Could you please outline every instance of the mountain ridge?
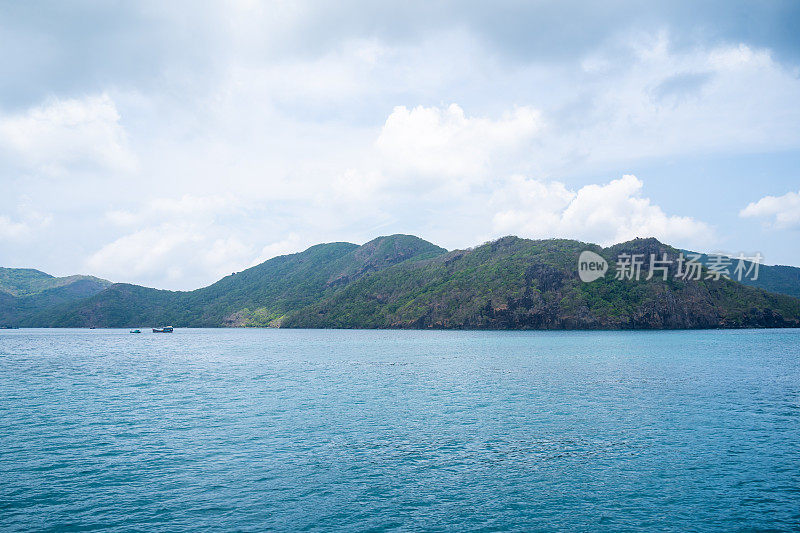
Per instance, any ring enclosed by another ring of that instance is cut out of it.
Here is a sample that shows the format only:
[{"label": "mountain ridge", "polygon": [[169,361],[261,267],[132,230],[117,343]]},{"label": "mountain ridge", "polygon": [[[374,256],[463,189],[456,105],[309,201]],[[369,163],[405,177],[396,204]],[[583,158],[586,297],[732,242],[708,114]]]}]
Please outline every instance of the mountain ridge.
[{"label": "mountain ridge", "polygon": [[[767,291],[796,297],[800,297],[800,268],[784,265],[759,265],[759,274],[756,280],[746,277],[741,280],[743,284],[761,288]],[[699,253],[686,250],[681,250],[687,254],[699,256],[699,261],[706,266],[710,261],[711,254]],[[748,269],[753,265],[752,261],[745,260],[744,264]]]},{"label": "mountain ridge", "polygon": [[0,327],[15,326],[29,317],[35,316],[43,310],[55,308],[61,305],[83,300],[107,289],[112,283],[106,280],[92,276],[79,275],[56,277],[35,269],[0,268]]},{"label": "mountain ridge", "polygon": [[[606,276],[592,283],[582,283],[577,276],[577,256],[584,250],[594,251],[613,266],[615,253],[643,254],[647,269],[650,255],[676,257],[681,251],[652,239],[637,239],[608,247],[566,239],[529,240],[510,235],[469,249],[448,251],[412,235],[382,236],[360,246],[341,242],[315,245],[299,253],[276,257],[194,291],[168,291],[121,283],[112,284],[84,298],[66,299],[18,314],[15,325],[61,327],[123,327],[169,324],[179,327],[272,326],[277,327],[499,329],[669,329],[735,327],[800,327],[800,300],[728,280],[676,280],[674,265],[667,280],[654,279],[635,282],[615,279],[613,267]],[[1,311],[10,304],[0,297],[0,324],[14,318]]]},{"label": "mountain ridge", "polygon": [[111,282],[94,276],[84,275],[73,275],[61,277],[56,277],[36,269],[28,268],[12,268],[0,267],[0,291],[18,297],[31,296],[49,290],[69,285],[73,283],[84,281],[90,281],[103,288],[107,287]]},{"label": "mountain ridge", "polygon": [[424,268],[406,264],[392,268],[407,270],[389,280],[390,269],[376,277],[364,278],[328,299],[295,313],[279,324],[284,327],[333,327],[481,329],[671,329],[754,326],[767,327],[797,325],[800,318],[800,300],[780,295],[774,295],[727,280],[674,281],[624,282],[608,276],[592,283],[582,283],[577,278],[577,259],[581,251],[590,250],[603,256],[611,264],[613,254],[625,252],[649,257],[649,253],[677,255],[678,251],[653,239],[638,239],[606,248],[577,241],[557,239],[535,241],[508,236],[469,250],[456,250],[434,260]]}]

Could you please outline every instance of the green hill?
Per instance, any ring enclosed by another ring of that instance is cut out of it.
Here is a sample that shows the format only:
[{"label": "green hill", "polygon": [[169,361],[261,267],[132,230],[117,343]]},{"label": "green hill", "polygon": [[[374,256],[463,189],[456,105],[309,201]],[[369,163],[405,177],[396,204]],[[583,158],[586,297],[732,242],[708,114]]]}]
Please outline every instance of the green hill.
[{"label": "green hill", "polygon": [[111,284],[111,282],[91,276],[76,275],[65,277],[55,277],[35,269],[15,268],[6,268],[0,267],[0,293],[5,293],[17,297],[23,297],[38,294],[49,290],[72,285],[78,283],[89,292],[93,291],[92,287],[98,287],[102,290]]},{"label": "green hill", "polygon": [[289,314],[280,325],[287,327],[452,328],[536,329],[646,329],[795,326],[800,325],[800,299],[772,294],[728,280],[677,280],[674,265],[666,281],[659,279],[632,281],[615,280],[613,270],[602,279],[589,283],[582,283],[577,275],[577,260],[581,252],[588,249],[600,254],[612,265],[619,253],[640,254],[647,258],[642,270],[649,268],[649,253],[675,259],[679,251],[651,239],[639,239],[604,249],[597,246],[568,240],[533,241],[514,237],[506,237],[470,250],[452,252],[429,260],[402,264],[357,281],[316,304]]},{"label": "green hill", "polygon": [[376,239],[361,246],[348,243],[332,243],[313,246],[303,252],[274,258],[254,267],[226,277],[207,287],[187,292],[164,291],[125,284],[112,285],[107,290],[79,303],[55,307],[23,324],[46,324],[58,327],[77,327],[94,326],[125,327],[133,325],[162,324],[197,327],[238,326],[266,326],[295,310],[312,304],[355,280],[401,262],[443,254],[445,250],[419,238],[407,235],[395,235]]},{"label": "green hill", "polygon": [[[708,279],[705,269],[700,279],[677,279],[675,263],[670,265],[667,279],[616,280],[614,264],[620,254],[641,254],[643,273],[648,271],[650,254],[675,260],[680,252],[653,239],[639,239],[607,248],[570,240],[528,240],[510,236],[467,250],[448,251],[411,235],[395,235],[376,239],[361,246],[348,243],[319,244],[299,253],[274,258],[197,290],[185,292],[166,291],[119,283],[81,299],[67,300],[19,316],[19,326],[122,327],[172,324],[177,327],[261,326],[343,328],[642,329],[745,327],[800,327],[800,299],[772,293],[726,279]],[[604,277],[588,284],[579,280],[577,269],[578,255],[588,249],[606,258],[611,268]],[[0,293],[0,308],[6,308],[5,297]]]},{"label": "green hill", "polygon": [[[743,284],[761,288],[767,291],[796,297],[800,297],[800,268],[790,266],[778,265],[773,266],[760,264],[758,267],[758,275],[756,279],[752,279],[752,277],[743,277],[741,281]],[[708,254],[698,254],[700,257],[699,261],[704,264],[708,264],[710,260]],[[752,268],[752,263],[748,261],[743,261],[747,269]],[[684,251],[688,254],[696,254],[696,252]]]},{"label": "green hill", "polygon": [[0,268],[0,326],[18,326],[24,324],[45,324],[35,319],[39,314],[64,305],[84,300],[103,291],[110,286],[111,282],[91,276],[78,275],[58,278],[34,269]]}]

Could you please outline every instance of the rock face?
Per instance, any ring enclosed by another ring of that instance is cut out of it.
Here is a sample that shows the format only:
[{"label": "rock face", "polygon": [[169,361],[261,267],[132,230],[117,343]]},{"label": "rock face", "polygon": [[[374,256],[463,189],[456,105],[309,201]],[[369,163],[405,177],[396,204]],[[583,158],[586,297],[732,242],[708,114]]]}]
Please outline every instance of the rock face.
[{"label": "rock face", "polygon": [[[318,245],[298,254],[279,257],[225,278],[208,287],[188,292],[164,291],[117,283],[91,296],[53,306],[21,325],[54,326],[108,326],[123,327],[170,323],[175,326],[251,326],[355,328],[547,329],[658,329],[768,327],[800,327],[800,299],[774,294],[725,279],[711,279],[704,270],[700,279],[681,279],[675,261],[680,252],[653,239],[638,239],[608,248],[569,240],[528,240],[508,236],[472,249],[449,252],[415,236],[395,235],[376,239],[360,246],[344,242]],[[579,254],[588,249],[606,260],[610,266],[605,275],[589,283],[580,281],[577,265]],[[641,280],[631,280],[619,275],[616,262],[622,254],[641,256]],[[652,257],[671,260],[665,274],[646,279]],[[0,309],[6,305],[0,293]]]}]

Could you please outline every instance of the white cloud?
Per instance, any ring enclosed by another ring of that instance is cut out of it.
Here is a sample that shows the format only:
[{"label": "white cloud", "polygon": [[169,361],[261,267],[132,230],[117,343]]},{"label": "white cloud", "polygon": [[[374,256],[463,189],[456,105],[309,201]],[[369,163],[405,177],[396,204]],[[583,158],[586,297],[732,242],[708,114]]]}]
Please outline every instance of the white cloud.
[{"label": "white cloud", "polygon": [[200,224],[168,222],[146,228],[121,237],[106,245],[90,256],[86,264],[88,270],[108,279],[133,282],[154,281],[156,286],[166,287],[195,288],[198,279],[217,279],[239,269],[250,261],[256,250],[234,237],[228,236],[210,226]]},{"label": "white cloud", "polygon": [[198,219],[207,221],[216,215],[233,211],[244,207],[246,203],[244,199],[229,193],[205,196],[186,194],[178,198],[164,197],[156,197],[149,200],[136,211],[120,210],[111,210],[106,212],[105,217],[112,223],[119,226],[131,226],[139,224],[152,224],[157,222],[178,220],[183,221]]},{"label": "white cloud", "polygon": [[39,212],[28,207],[27,200],[18,208],[20,216],[15,219],[5,215],[0,215],[0,240],[13,241],[18,241],[29,238],[38,231],[49,226],[52,221],[52,215]]},{"label": "white cloud", "polygon": [[[45,269],[84,270],[90,249],[89,271],[126,281],[187,289],[276,254],[297,251],[312,243],[339,240],[363,242],[381,233],[417,233],[452,249],[506,233],[540,237],[566,236],[607,243],[647,233],[673,244],[700,241],[718,245],[707,223],[663,212],[664,197],[644,198],[641,182],[632,177],[579,188],[599,175],[618,176],[644,158],[665,158],[682,163],[685,155],[742,154],[800,147],[800,81],[795,70],[777,61],[769,50],[735,43],[676,48],[667,32],[654,37],[619,33],[584,57],[542,62],[533,54],[499,56],[480,34],[452,24],[401,39],[382,39],[379,32],[327,42],[317,50],[280,51],[281,39],[291,42],[291,26],[307,12],[290,1],[265,33],[263,17],[277,17],[272,6],[231,14],[221,9],[213,38],[204,41],[202,69],[183,68],[167,53],[160,74],[138,85],[124,81],[88,87],[92,97],[51,99],[22,112],[0,112],[0,212],[17,213],[7,192],[36,191],[35,208],[59,214],[59,225],[43,240],[32,239],[14,257]],[[0,234],[20,235],[26,218],[14,215],[0,220]],[[704,208],[703,219],[713,222],[732,207],[721,202]],[[671,204],[677,206],[689,183],[676,175]],[[166,7],[188,32],[193,22],[181,9]],[[53,260],[47,252],[56,241],[73,243]]]},{"label": "white cloud", "polygon": [[335,102],[352,98],[369,90],[369,86],[364,82],[373,76],[380,65],[378,61],[390,50],[375,40],[356,40],[346,42],[339,48],[309,60],[297,60],[277,63],[264,67],[238,66],[233,69],[230,80],[232,83],[248,85],[244,89],[249,91],[255,89],[260,90],[262,95],[269,94],[276,102],[283,103],[302,101],[307,105]]},{"label": "white cloud", "polygon": [[[115,226],[128,232],[101,247],[88,258],[86,265],[89,270],[109,279],[144,282],[149,279],[156,286],[190,289],[210,282],[250,264],[260,248],[253,244],[253,238],[244,239],[218,222],[218,218],[235,214],[240,215],[237,221],[242,221],[240,210],[245,208],[247,201],[235,195],[227,193],[221,195],[199,196],[187,194],[177,198],[165,197],[152,198],[138,210],[109,210],[104,217]],[[243,224],[240,230],[249,227]]]},{"label": "white cloud", "polygon": [[24,223],[15,221],[5,216],[0,215],[0,239],[16,239],[25,236],[29,231],[29,226]]},{"label": "white cloud", "polygon": [[[546,106],[542,116],[553,126],[536,153],[539,166],[547,174],[597,170],[636,160],[697,154],[734,153],[797,148],[800,144],[796,126],[800,119],[800,107],[794,104],[800,97],[800,83],[796,70],[775,60],[770,51],[741,44],[729,44],[677,51],[666,32],[655,36],[628,35],[618,46],[601,48],[583,60],[581,71],[564,78],[551,77],[551,82],[562,89]],[[543,78],[549,74],[544,68],[539,74]],[[549,115],[554,111],[558,112],[558,119]]]},{"label": "white cloud", "polygon": [[540,131],[542,125],[539,112],[530,107],[518,107],[495,120],[483,117],[468,117],[459,105],[451,104],[445,108],[419,106],[410,110],[404,106],[395,107],[387,119],[375,144],[386,166],[395,173],[416,173],[428,176],[456,177],[460,180],[483,176],[495,165],[500,164],[499,158],[510,156]]},{"label": "white cloud", "polygon": [[264,246],[258,255],[248,266],[254,266],[274,257],[297,252],[317,243],[303,242],[297,233],[291,232],[285,238]]},{"label": "white cloud", "polygon": [[107,93],[80,99],[55,99],[16,115],[0,115],[0,144],[8,154],[22,166],[47,175],[64,175],[72,169],[97,169],[117,171],[132,171],[136,165],[135,158],[128,148],[125,131],[120,123],[120,117],[114,102]]},{"label": "white cloud", "polygon": [[560,237],[571,238],[608,245],[629,240],[636,237],[655,237],[664,242],[675,245],[701,244],[711,242],[712,230],[707,224],[692,218],[665,214],[662,209],[641,195],[643,183],[631,174],[605,184],[593,184],[585,186],[576,191],[570,191],[562,184],[557,182],[545,183],[516,176],[494,195],[492,204],[497,210],[493,218],[494,231],[505,234],[513,233],[521,236],[539,238]]},{"label": "white cloud", "polygon": [[769,219],[774,227],[781,229],[792,228],[800,226],[800,191],[796,192],[789,192],[781,196],[766,196],[755,202],[752,202],[740,211],[740,216],[747,218],[756,218]]}]

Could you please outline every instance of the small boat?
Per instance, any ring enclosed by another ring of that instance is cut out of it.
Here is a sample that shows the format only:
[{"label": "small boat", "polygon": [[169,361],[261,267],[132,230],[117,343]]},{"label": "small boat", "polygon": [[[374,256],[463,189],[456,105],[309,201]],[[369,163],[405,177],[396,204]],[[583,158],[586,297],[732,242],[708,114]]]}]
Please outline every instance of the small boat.
[{"label": "small boat", "polygon": [[173,331],[173,327],[171,326],[165,326],[167,327],[156,328],[152,328],[152,332],[155,333],[172,333]]},{"label": "small boat", "polygon": [[129,333],[141,333],[141,330],[139,329],[134,329],[129,331],[131,332]]}]

